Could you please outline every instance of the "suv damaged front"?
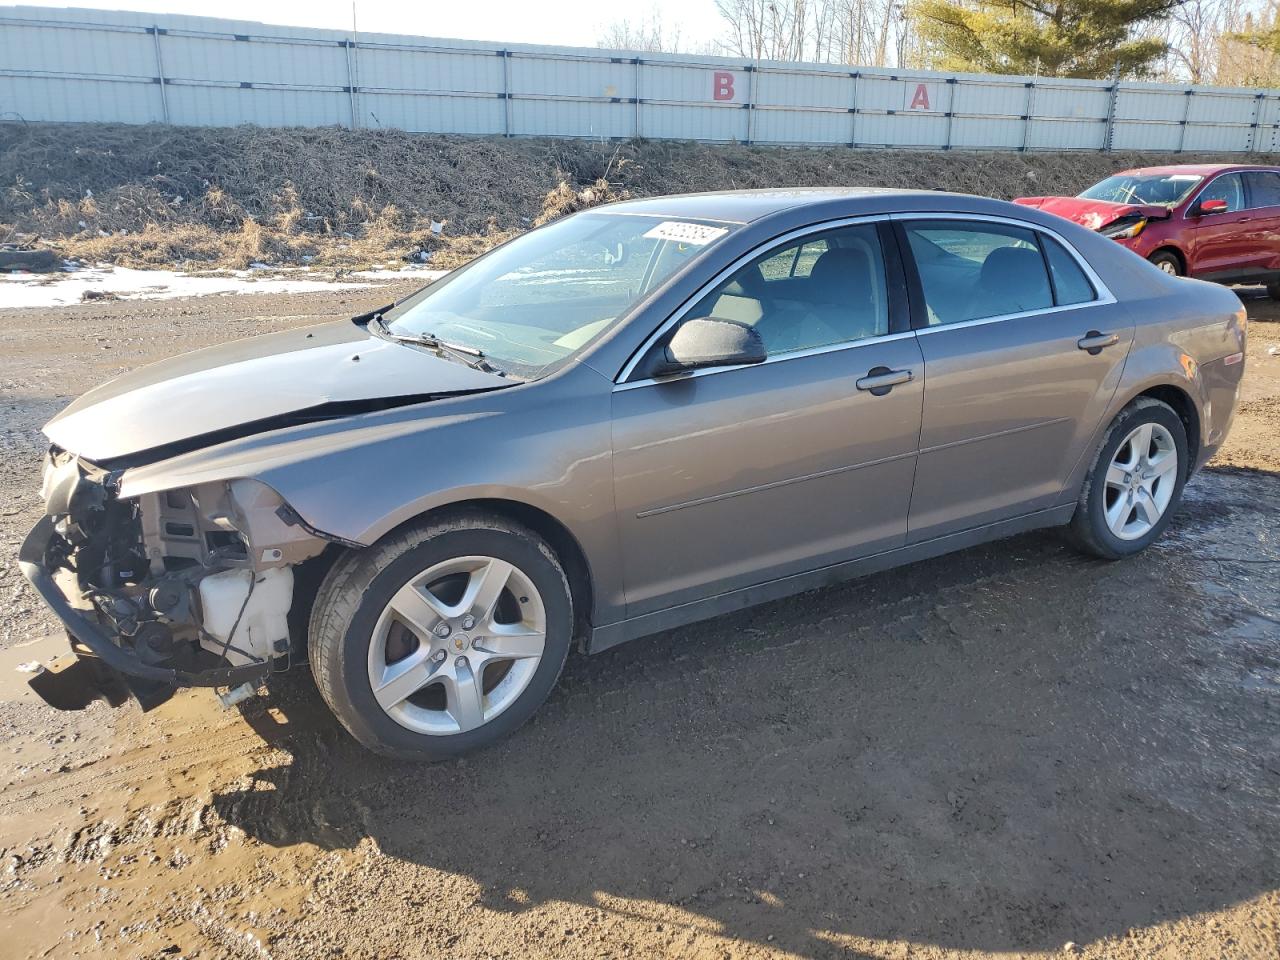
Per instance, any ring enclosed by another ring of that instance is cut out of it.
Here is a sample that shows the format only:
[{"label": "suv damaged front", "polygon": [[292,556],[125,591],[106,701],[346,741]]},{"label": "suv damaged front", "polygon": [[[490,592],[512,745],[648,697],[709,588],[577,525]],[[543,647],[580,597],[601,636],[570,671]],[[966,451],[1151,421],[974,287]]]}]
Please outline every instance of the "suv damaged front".
[{"label": "suv damaged front", "polygon": [[166,701],[181,686],[227,687],[224,703],[251,693],[273,671],[287,666],[292,654],[289,617],[294,591],[294,567],[322,552],[330,540],[309,530],[270,487],[254,479],[235,479],[125,498],[120,497],[121,471],[109,471],[53,446],[45,460],[42,490],[47,512],[21,547],[19,560],[24,573],[72,635],[72,655],[55,662],[30,683],[54,707],[77,708],[100,696],[115,704],[131,693],[146,710]]}]

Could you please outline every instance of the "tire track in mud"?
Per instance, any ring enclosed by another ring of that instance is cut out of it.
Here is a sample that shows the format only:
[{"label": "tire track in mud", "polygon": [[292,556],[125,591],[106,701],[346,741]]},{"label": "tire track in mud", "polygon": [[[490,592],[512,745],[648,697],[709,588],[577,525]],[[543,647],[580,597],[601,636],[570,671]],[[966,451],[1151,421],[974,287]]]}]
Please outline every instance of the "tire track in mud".
[{"label": "tire track in mud", "polygon": [[[953,622],[974,608],[974,597],[1002,590],[1051,597],[1065,576],[1094,575],[1091,579],[1104,580],[1106,566],[1072,556],[1052,545],[1051,534],[1038,534],[1013,548],[1020,562],[1030,558],[1034,564],[988,573],[977,578],[908,592],[877,601],[860,610],[845,609],[815,617],[802,611],[835,592],[838,605],[848,607],[864,592],[859,584],[829,588],[733,617],[751,622],[774,621],[773,629],[708,622],[654,640],[650,646],[644,638],[612,664],[577,657],[572,661],[567,683],[548,702],[543,722],[608,726],[614,717],[635,717],[637,708],[687,698],[724,679],[726,670],[751,674],[758,663],[834,644],[902,643],[904,635],[925,636],[931,619],[942,620],[950,643],[958,632]],[[212,772],[232,758],[246,758],[262,765],[274,749],[237,715],[220,716],[214,737],[206,730],[187,733],[96,760],[89,766],[59,773],[57,781],[0,790],[0,803],[22,804],[25,812],[34,813],[54,808],[72,797],[127,787],[147,778],[180,770],[188,780]],[[1174,564],[1183,558],[1166,544],[1150,558]],[[779,629],[777,620],[803,619],[804,629]],[[191,709],[221,710],[210,695],[206,704],[191,703]],[[307,680],[302,694],[313,695]],[[779,633],[790,639],[770,639]],[[628,667],[639,667],[638,677]]]}]

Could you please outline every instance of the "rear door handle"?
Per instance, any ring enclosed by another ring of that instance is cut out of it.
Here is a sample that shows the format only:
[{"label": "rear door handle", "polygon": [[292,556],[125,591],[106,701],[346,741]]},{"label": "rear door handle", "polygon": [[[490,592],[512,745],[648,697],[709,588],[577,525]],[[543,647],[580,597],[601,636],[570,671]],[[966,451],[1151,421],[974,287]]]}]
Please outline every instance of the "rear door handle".
[{"label": "rear door handle", "polygon": [[1092,355],[1098,355],[1102,349],[1118,344],[1120,339],[1117,334],[1104,334],[1092,329],[1076,343],[1078,348],[1086,351]]},{"label": "rear door handle", "polygon": [[882,396],[890,392],[893,387],[913,380],[913,373],[910,369],[895,370],[881,366],[871,369],[865,376],[858,379],[855,384],[858,390],[867,391],[876,396]]}]

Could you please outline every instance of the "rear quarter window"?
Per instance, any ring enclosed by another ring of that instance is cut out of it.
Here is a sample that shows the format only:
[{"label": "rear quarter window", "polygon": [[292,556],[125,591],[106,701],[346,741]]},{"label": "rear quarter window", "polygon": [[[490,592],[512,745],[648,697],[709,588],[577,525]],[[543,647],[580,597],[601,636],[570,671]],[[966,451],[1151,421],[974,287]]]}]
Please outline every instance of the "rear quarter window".
[{"label": "rear quarter window", "polygon": [[1060,243],[1052,238],[1042,234],[1042,241],[1053,282],[1056,304],[1061,305],[1070,305],[1089,302],[1097,298],[1097,293],[1093,285],[1077,262]]}]

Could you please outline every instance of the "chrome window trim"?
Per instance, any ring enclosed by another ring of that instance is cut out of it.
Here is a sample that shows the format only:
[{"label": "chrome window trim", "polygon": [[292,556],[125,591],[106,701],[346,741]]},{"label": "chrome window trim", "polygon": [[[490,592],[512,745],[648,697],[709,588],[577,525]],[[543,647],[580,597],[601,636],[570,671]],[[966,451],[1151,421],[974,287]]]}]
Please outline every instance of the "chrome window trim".
[{"label": "chrome window trim", "polygon": [[767,252],[807,235],[863,223],[949,220],[994,223],[1043,233],[1058,242],[1083,271],[1095,289],[1095,299],[1076,303],[939,325],[790,352],[766,358],[765,364],[860,347],[866,344],[888,342],[913,336],[1073,310],[1116,303],[1117,299],[1088,262],[1069,241],[1052,228],[1026,220],[990,214],[915,211],[907,213],[883,213],[844,218],[811,225],[791,231],[739,258],[701,287],[643,342],[628,361],[614,383],[615,391],[656,384],[683,381],[694,377],[763,365],[757,364],[705,368],[674,376],[631,381],[627,379],[654,343],[677,323],[709,292],[743,266]]},{"label": "chrome window trim", "polygon": [[[1205,177],[1196,190],[1193,198],[1187,202],[1181,215],[1183,220],[1197,220],[1201,218],[1192,215],[1192,210],[1196,207],[1204,193],[1210,186],[1218,180],[1230,176],[1239,176],[1241,180],[1241,191],[1243,197],[1248,197],[1249,191],[1244,181],[1244,174],[1248,172],[1265,172],[1280,173],[1280,171],[1273,168],[1259,168],[1258,170],[1248,169],[1236,169],[1223,171],[1209,177]],[[1245,206],[1237,210],[1225,212],[1238,214],[1254,209],[1265,209],[1261,207],[1255,207]]]},{"label": "chrome window trim", "polygon": [[979,318],[947,324],[939,324],[918,329],[913,332],[919,335],[929,335],[946,331],[1035,316],[1061,313],[1081,308],[1096,306],[1102,303],[1115,301],[1106,301],[1094,300],[1074,304],[1058,306],[1009,314],[1005,314],[984,318]]},{"label": "chrome window trim", "polygon": [[[756,364],[743,364],[697,369],[659,379],[651,378],[627,382],[615,382],[613,389],[615,393],[649,385],[683,382],[696,377],[752,368],[795,359],[855,349],[871,344],[883,343],[913,337],[918,331],[905,331],[897,333],[893,333],[778,354]],[[651,344],[647,342],[641,357]]]},{"label": "chrome window trim", "polygon": [[1034,314],[1049,313],[1102,304],[1117,303],[1116,298],[1089,263],[1076,249],[1072,243],[1051,227],[1028,221],[1004,216],[984,214],[937,213],[912,212],[890,214],[889,219],[898,222],[918,220],[954,220],[976,222],[988,222],[1025,229],[1044,234],[1058,242],[1075,261],[1089,279],[1095,290],[1095,298],[1074,304],[1058,305],[1041,309],[972,320],[923,328],[917,331],[921,333],[943,327],[954,327],[969,324],[1021,317]]},{"label": "chrome window trim", "polygon": [[[656,383],[667,383],[691,377],[762,365],[757,364],[707,368],[657,380],[650,378],[639,381],[628,380],[653,344],[676,324],[713,289],[748,263],[801,237],[854,225],[887,221],[890,215],[879,213],[835,219],[794,229],[754,248],[734,261],[702,286],[652,333],[646,337],[639,348],[634,352],[615,379],[615,390]],[[873,342],[880,342],[912,335],[914,330],[901,333],[893,333],[814,348],[789,352],[766,358],[764,364],[850,348]]]}]

